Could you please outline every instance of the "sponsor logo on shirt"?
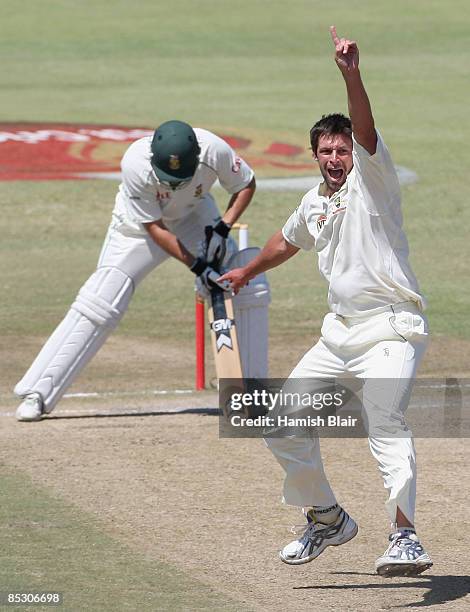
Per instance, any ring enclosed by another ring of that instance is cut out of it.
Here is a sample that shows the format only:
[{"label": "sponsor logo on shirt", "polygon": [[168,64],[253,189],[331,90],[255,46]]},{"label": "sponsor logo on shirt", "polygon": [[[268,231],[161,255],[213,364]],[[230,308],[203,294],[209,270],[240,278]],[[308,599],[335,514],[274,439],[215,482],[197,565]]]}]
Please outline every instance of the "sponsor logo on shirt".
[{"label": "sponsor logo on shirt", "polygon": [[316,226],[319,233],[328,221],[330,219],[339,213],[346,211],[346,202],[339,197],[330,203],[328,207],[327,214],[321,214],[317,217]]},{"label": "sponsor logo on shirt", "polygon": [[342,197],[338,195],[338,197],[334,202],[332,215],[333,215],[337,214],[346,210],[346,202],[340,198]]},{"label": "sponsor logo on shirt", "polygon": [[317,222],[317,228],[319,233],[325,224],[327,219],[326,215],[322,214],[318,217]]},{"label": "sponsor logo on shirt", "polygon": [[200,198],[202,194],[203,189],[202,188],[202,184],[198,184],[195,190],[194,195],[195,198]]},{"label": "sponsor logo on shirt", "polygon": [[241,163],[241,159],[238,157],[236,157],[232,166],[232,170],[234,173],[238,173],[240,169]]}]

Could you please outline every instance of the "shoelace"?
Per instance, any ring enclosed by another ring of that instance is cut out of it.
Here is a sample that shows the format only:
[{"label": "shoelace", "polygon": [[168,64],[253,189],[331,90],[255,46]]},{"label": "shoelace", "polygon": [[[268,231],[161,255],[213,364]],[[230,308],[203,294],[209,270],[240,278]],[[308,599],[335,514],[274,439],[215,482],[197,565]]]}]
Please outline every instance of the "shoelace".
[{"label": "shoelace", "polygon": [[309,523],[304,523],[300,525],[296,525],[292,526],[290,530],[294,535],[304,537],[308,531],[314,532],[323,530],[316,527],[320,526],[324,529],[328,528],[330,525],[325,525],[321,523],[307,522]]},{"label": "shoelace", "polygon": [[414,555],[418,556],[423,550],[419,540],[415,540],[410,538],[408,534],[397,533],[389,535],[390,543],[385,554],[388,554],[396,546],[402,550],[410,552]]},{"label": "shoelace", "polygon": [[398,534],[390,534],[389,537],[389,544],[384,554],[388,554],[395,546],[400,538],[404,536],[400,534],[396,533]]}]

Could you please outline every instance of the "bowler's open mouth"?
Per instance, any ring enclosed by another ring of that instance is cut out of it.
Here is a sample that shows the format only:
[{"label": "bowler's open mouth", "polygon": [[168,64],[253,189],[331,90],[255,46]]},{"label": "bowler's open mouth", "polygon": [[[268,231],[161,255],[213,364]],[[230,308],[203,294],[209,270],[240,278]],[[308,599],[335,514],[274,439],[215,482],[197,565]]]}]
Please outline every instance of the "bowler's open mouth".
[{"label": "bowler's open mouth", "polygon": [[336,181],[340,180],[342,178],[343,174],[343,169],[341,168],[328,168],[328,173],[332,179]]}]

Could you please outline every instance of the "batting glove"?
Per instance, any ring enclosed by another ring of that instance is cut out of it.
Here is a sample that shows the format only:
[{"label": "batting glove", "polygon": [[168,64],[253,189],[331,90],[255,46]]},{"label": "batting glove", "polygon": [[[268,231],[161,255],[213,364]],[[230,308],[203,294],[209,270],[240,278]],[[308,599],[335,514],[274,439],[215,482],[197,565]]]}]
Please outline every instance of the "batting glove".
[{"label": "batting glove", "polygon": [[226,243],[231,227],[222,220],[220,220],[214,227],[208,226],[206,229],[206,238],[205,257],[207,262],[212,265],[215,263],[219,263],[223,261],[226,253]]},{"label": "batting glove", "polygon": [[190,269],[198,278],[204,287],[209,291],[215,288],[219,288],[225,291],[230,291],[230,285],[228,281],[217,282],[217,279],[221,276],[222,272],[218,272],[211,267],[204,259],[198,257],[191,266]]}]

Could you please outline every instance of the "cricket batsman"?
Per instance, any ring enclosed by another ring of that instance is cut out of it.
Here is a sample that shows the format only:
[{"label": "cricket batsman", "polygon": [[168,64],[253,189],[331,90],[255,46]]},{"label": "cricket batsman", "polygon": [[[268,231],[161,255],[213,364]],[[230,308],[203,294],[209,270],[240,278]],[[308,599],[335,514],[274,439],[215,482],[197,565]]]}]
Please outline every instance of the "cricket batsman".
[{"label": "cricket batsman", "polygon": [[[221,274],[213,269],[214,261],[223,268],[237,250],[237,245],[229,234],[233,223],[238,220],[252,200],[256,185],[253,171],[224,140],[207,130],[193,127],[183,121],[171,120],[160,125],[151,136],[142,138],[131,144],[121,160],[122,179],[116,198],[111,220],[96,269],[82,287],[67,313],[15,388],[15,393],[22,398],[15,416],[20,421],[37,421],[52,411],[71,384],[98,351],[125,314],[137,286],[152,271],[172,256],[197,276],[198,293],[208,293],[216,284],[226,291],[227,284],[216,281]],[[259,308],[259,294],[248,292],[243,296],[243,314],[240,325],[245,353],[256,354],[251,367],[263,372],[267,364],[267,342],[261,355],[251,326],[262,324],[267,331],[267,306]],[[229,195],[228,205],[222,216],[210,191],[217,179]],[[234,300],[235,318],[239,310]],[[245,375],[254,375],[248,370]]]},{"label": "cricket batsman", "polygon": [[[274,234],[258,256],[245,266],[222,275],[220,281],[229,281],[235,294],[257,274],[279,265],[303,249],[317,251],[320,272],[327,282],[330,312],[324,318],[320,340],[301,359],[290,375],[288,383],[297,378],[325,379],[352,376],[363,381],[363,407],[369,422],[379,422],[369,433],[370,450],[377,461],[389,496],[386,506],[392,525],[388,548],[374,565],[381,576],[417,576],[433,565],[417,536],[414,525],[416,486],[416,461],[414,443],[403,416],[408,405],[410,389],[427,344],[428,324],[424,314],[425,302],[408,260],[408,245],[402,226],[401,200],[399,182],[388,150],[375,126],[370,104],[359,70],[359,49],[353,40],[339,38],[333,25],[330,30],[335,49],[335,60],[346,84],[349,118],[340,114],[324,115],[310,130],[311,147],[324,181],[306,193],[281,230]],[[324,472],[318,436],[294,436],[287,434],[267,438],[266,443],[286,473],[284,485],[284,503],[302,508],[307,521],[302,534],[280,551],[280,559],[287,564],[298,565],[315,560],[328,546],[344,544],[357,535],[357,524],[338,503]],[[387,393],[377,393],[378,379],[387,379]]]}]

